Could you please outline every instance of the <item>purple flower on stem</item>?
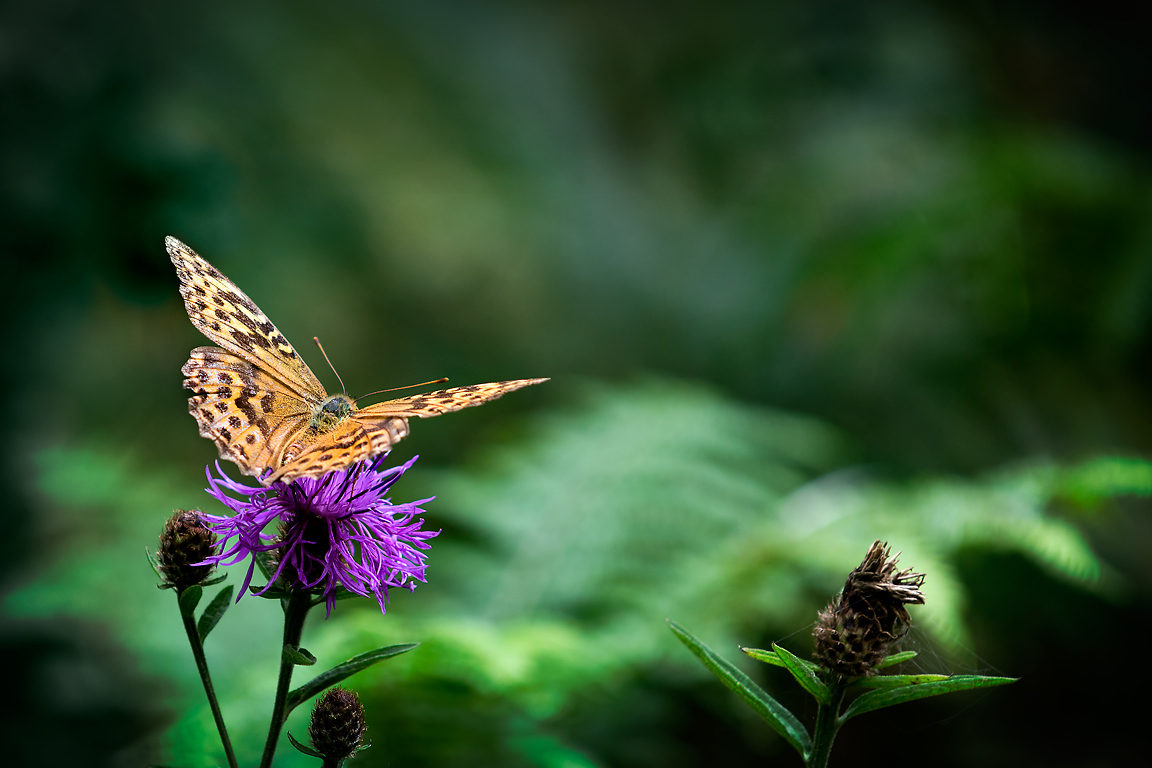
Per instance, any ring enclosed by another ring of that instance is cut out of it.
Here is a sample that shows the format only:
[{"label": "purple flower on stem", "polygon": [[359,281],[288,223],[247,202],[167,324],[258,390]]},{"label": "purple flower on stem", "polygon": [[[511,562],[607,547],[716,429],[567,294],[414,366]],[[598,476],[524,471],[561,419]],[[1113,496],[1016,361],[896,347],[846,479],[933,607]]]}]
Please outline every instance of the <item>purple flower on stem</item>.
[{"label": "purple flower on stem", "polygon": [[[217,478],[207,467],[208,493],[233,511],[233,517],[204,516],[221,539],[217,553],[203,562],[230,566],[253,555],[240,595],[247,591],[253,576],[256,552],[277,551],[275,572],[261,593],[281,578],[298,588],[314,589],[325,596],[329,616],[340,587],[363,596],[374,596],[384,613],[389,587],[403,587],[412,590],[425,579],[427,540],[439,535],[439,531],[424,531],[420,505],[432,499],[394,505],[384,495],[417,457],[398,467],[379,469],[385,456],[316,478],[300,478],[290,483],[276,482],[270,487],[244,485],[228,478],[216,463]],[[277,520],[281,528],[278,536],[264,533],[265,526]]]}]

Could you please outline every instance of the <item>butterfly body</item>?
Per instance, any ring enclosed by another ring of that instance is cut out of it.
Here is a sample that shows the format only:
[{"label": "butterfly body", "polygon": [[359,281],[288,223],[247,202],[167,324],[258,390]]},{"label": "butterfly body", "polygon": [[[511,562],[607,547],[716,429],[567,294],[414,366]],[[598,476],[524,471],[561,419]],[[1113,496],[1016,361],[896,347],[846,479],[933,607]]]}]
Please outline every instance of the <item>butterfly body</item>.
[{"label": "butterfly body", "polygon": [[408,434],[410,417],[431,417],[493,400],[508,392],[548,379],[527,379],[458,387],[392,400],[360,408],[347,394],[329,394],[279,330],[236,285],[191,249],[170,236],[165,244],[182,284],[180,290],[192,325],[221,347],[197,347],[182,368],[184,387],[194,392],[188,407],[199,426],[200,434],[214,441],[222,458],[233,461],[243,473],[257,477],[265,484],[324,474],[380,454]]},{"label": "butterfly body", "polygon": [[345,395],[337,394],[328,397],[314,412],[309,427],[319,433],[325,433],[331,431],[344,419],[353,413],[355,409],[354,401]]}]

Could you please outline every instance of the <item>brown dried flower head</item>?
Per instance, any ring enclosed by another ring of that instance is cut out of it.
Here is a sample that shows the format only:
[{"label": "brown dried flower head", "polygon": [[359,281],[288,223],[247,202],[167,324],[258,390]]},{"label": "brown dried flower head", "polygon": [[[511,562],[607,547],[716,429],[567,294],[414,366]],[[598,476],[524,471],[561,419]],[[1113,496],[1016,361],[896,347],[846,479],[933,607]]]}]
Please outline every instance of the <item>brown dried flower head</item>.
[{"label": "brown dried flower head", "polygon": [[821,611],[814,631],[815,643],[814,657],[820,665],[840,676],[857,677],[873,674],[877,664],[892,652],[896,644],[908,631],[911,620],[905,605],[925,603],[921,589],[925,576],[908,569],[897,572],[896,567],[899,554],[891,556],[887,543],[875,541],[860,565],[850,574],[838,599]]},{"label": "brown dried flower head", "polygon": [[196,510],[178,510],[167,520],[160,538],[160,545],[157,556],[161,576],[165,583],[180,589],[205,582],[214,569],[213,565],[192,565],[203,561],[212,555],[217,537],[206,525]]}]

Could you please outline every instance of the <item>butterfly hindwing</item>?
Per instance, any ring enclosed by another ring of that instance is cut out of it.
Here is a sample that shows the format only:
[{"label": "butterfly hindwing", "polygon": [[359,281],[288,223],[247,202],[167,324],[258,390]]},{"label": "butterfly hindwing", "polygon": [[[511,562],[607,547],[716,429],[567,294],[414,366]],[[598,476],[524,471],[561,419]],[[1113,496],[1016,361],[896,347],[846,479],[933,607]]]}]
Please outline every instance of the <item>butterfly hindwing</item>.
[{"label": "butterfly hindwing", "polygon": [[319,475],[338,469],[344,469],[375,454],[371,440],[364,428],[353,419],[346,419],[331,430],[320,435],[305,431],[299,439],[288,446],[282,465],[267,477],[262,478],[262,482],[271,483],[277,480],[290,481],[298,477]]},{"label": "butterfly hindwing", "polygon": [[305,431],[312,416],[311,406],[267,373],[238,357],[215,347],[201,347],[193,350],[182,371],[186,378],[183,385],[195,394],[189,400],[189,410],[198,423],[201,435],[210,439],[216,444],[221,457],[232,461],[246,474],[259,476],[270,466],[278,465],[285,448],[297,435]]}]

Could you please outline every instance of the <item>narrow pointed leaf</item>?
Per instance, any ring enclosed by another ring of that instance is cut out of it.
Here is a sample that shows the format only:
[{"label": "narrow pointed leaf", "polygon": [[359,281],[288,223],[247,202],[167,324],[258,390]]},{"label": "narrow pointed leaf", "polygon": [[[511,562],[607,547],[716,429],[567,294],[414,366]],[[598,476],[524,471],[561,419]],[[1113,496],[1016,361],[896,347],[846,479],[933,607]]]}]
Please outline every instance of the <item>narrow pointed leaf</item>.
[{"label": "narrow pointed leaf", "polygon": [[198,585],[194,585],[187,588],[179,594],[178,600],[179,606],[182,616],[191,617],[194,613],[195,609],[201,600],[203,593],[202,587]]},{"label": "narrow pointed leaf", "polygon": [[233,592],[233,586],[229,585],[220,591],[203,612],[197,624],[197,630],[202,643],[217,624],[230,606]]},{"label": "narrow pointed leaf", "polygon": [[738,646],[743,653],[756,660],[776,666],[781,667],[786,667],[783,661],[778,657],[774,651]]},{"label": "narrow pointed leaf", "polygon": [[949,679],[949,675],[929,674],[919,675],[894,675],[878,676],[861,678],[852,682],[852,685],[867,688],[893,688],[905,685],[921,685],[926,683],[942,681]]},{"label": "narrow pointed leaf", "polygon": [[[782,667],[786,667],[785,663],[775,652],[775,651],[738,646],[742,652],[754,659],[776,666]],[[822,668],[816,663],[799,657],[793,656],[796,661],[814,673],[816,673]]]},{"label": "narrow pointed leaf", "polygon": [[667,620],[670,627],[683,644],[711,671],[728,687],[755,710],[761,717],[804,757],[811,750],[811,738],[804,727],[789,710],[769,695],[734,665],[716,654],[709,648],[673,621]]},{"label": "narrow pointed leaf", "polygon": [[310,756],[322,759],[324,759],[324,755],[311,747],[303,744],[295,739],[290,732],[285,732],[291,744],[299,751]]},{"label": "narrow pointed leaf", "polygon": [[304,648],[293,646],[289,644],[285,644],[282,651],[283,659],[295,665],[310,666],[316,664],[316,658]]},{"label": "narrow pointed leaf", "polygon": [[147,546],[145,546],[144,550],[149,564],[157,576],[159,578],[163,578],[160,572],[159,566],[154,556]]},{"label": "narrow pointed leaf", "polygon": [[317,676],[307,683],[289,693],[287,700],[286,714],[292,711],[296,706],[329,687],[364,669],[384,659],[398,655],[417,647],[419,643],[409,643],[390,646],[377,649],[359,655]]},{"label": "narrow pointed leaf", "polygon": [[911,685],[888,689],[875,690],[865,694],[856,699],[843,715],[845,720],[862,713],[918,699],[959,691],[977,688],[998,686],[1015,682],[1018,678],[1000,677],[990,677],[971,675],[959,675],[950,677],[942,681]]},{"label": "narrow pointed leaf", "polygon": [[252,594],[265,599],[284,599],[290,595],[287,591],[275,586],[265,589],[265,585],[250,585],[249,590]]},{"label": "narrow pointed leaf", "polygon": [[890,655],[878,664],[876,666],[877,669],[885,668],[911,659],[916,657],[917,651],[906,651]]},{"label": "narrow pointed leaf", "polygon": [[271,579],[272,574],[276,571],[272,561],[272,550],[266,551],[257,551],[253,553],[255,562],[258,568],[264,577],[266,581]]},{"label": "narrow pointed leaf", "polygon": [[819,679],[815,672],[805,665],[804,661],[784,648],[773,644],[773,648],[777,656],[801,686],[807,691],[821,704],[828,704],[831,700],[831,694],[827,685]]},{"label": "narrow pointed leaf", "polygon": [[[340,601],[364,596],[352,592],[341,586],[336,591],[334,597],[335,601]],[[313,599],[311,605],[316,606],[327,602],[327,594],[322,594]]]}]

